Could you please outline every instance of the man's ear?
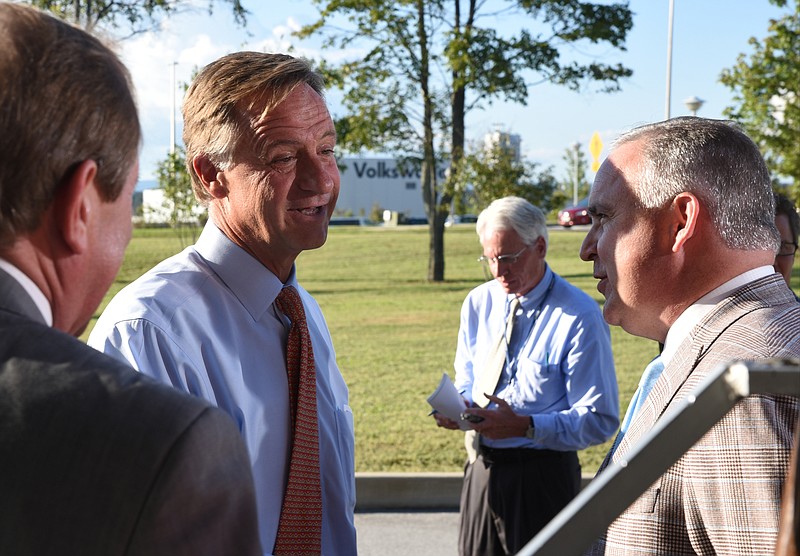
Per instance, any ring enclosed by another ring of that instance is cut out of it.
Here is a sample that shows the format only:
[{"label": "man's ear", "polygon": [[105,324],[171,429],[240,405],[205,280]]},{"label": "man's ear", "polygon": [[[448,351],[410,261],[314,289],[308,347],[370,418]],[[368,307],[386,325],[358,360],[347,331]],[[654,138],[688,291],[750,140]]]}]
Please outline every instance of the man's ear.
[{"label": "man's ear", "polygon": [[540,236],[534,245],[534,247],[538,254],[540,256],[543,258],[547,255],[547,243],[544,237]]},{"label": "man's ear", "polygon": [[195,157],[192,162],[193,167],[195,172],[200,179],[207,192],[215,199],[221,199],[227,197],[228,194],[227,187],[224,183],[223,174],[211,160],[204,154]]},{"label": "man's ear", "polygon": [[97,174],[97,163],[92,160],[85,160],[76,167],[62,183],[54,201],[53,206],[57,227],[65,244],[75,253],[82,253],[87,250],[89,241],[89,227],[96,205],[100,200],[94,181]]},{"label": "man's ear", "polygon": [[686,246],[684,245],[694,236],[700,215],[700,201],[695,195],[689,192],[682,192],[675,197],[670,208],[673,219],[673,242],[672,251],[677,252]]}]

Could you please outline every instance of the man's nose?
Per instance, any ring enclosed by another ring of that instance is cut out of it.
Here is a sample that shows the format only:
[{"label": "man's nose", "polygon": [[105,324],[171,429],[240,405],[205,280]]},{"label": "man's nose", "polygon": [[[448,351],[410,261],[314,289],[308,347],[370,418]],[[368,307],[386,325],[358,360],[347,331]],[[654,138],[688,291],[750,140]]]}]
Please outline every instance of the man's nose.
[{"label": "man's nose", "polygon": [[320,193],[326,193],[331,191],[334,187],[339,177],[338,166],[327,159],[314,156],[302,157],[299,163],[300,167],[296,178],[299,184],[303,189]]},{"label": "man's nose", "polygon": [[593,228],[590,228],[581,245],[579,253],[580,258],[585,261],[589,261],[593,260],[596,256],[596,241],[594,235]]}]

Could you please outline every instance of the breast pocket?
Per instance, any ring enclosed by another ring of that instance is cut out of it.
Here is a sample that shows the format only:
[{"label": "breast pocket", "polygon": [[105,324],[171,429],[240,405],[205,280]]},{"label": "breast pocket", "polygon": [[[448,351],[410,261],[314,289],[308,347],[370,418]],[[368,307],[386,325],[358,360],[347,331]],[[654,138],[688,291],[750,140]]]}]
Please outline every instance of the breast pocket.
[{"label": "breast pocket", "polygon": [[356,494],[354,476],[355,472],[354,455],[354,419],[352,410],[349,405],[345,404],[337,407],[336,413],[337,429],[337,437],[339,448],[339,454],[343,484],[347,485],[349,482],[349,500],[352,506],[355,506]]},{"label": "breast pocket", "polygon": [[655,512],[661,492],[661,481],[660,479],[643,493],[639,497],[628,509],[626,513],[641,514],[652,514]]},{"label": "breast pocket", "polygon": [[546,390],[551,390],[555,388],[560,390],[564,388],[561,383],[558,365],[550,364],[529,358],[524,358],[519,361],[519,366],[517,371],[518,393],[522,406],[526,403],[535,402],[542,394]]}]

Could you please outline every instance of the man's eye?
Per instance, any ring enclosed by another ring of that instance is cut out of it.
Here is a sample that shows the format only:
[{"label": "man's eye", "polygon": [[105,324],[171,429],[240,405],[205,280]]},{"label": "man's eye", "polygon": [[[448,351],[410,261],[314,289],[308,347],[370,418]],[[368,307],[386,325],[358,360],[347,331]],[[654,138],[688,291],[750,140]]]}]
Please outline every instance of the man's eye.
[{"label": "man's eye", "polygon": [[271,165],[283,165],[288,164],[294,161],[294,157],[288,155],[286,156],[281,156],[273,158],[270,162]]}]

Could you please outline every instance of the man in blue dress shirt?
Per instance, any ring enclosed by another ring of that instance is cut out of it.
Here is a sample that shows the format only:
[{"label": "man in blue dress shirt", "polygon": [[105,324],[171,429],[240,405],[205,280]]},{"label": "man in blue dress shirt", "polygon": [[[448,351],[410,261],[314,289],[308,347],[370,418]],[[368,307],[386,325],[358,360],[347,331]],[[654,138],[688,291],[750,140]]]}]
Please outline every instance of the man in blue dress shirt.
[{"label": "man in blue dress shirt", "polygon": [[241,52],[227,55],[207,66],[196,78],[184,99],[184,142],[196,197],[208,206],[210,219],[196,244],[160,264],[120,292],[109,305],[91,333],[89,344],[173,386],[211,401],[235,418],[249,450],[255,481],[262,548],[271,554],[275,546],[289,466],[292,436],[285,350],[289,321],[274,304],[283,287],[293,286],[300,294],[308,325],[316,373],[316,393],[322,509],[321,546],[323,555],[356,554],[353,417],[348,404],[348,390],[338,368],[328,328],[317,302],[298,284],[294,260],[304,250],[322,247],[339,192],[340,178],[334,154],[336,133],[324,100],[321,77],[303,61],[286,55]]},{"label": "man in blue dress shirt", "polygon": [[[459,551],[461,555],[494,554],[515,554],[579,492],[581,473],[576,451],[608,440],[619,425],[618,391],[608,329],[596,302],[553,272],[545,262],[548,240],[545,217],[539,209],[518,196],[495,200],[480,214],[476,227],[483,250],[482,261],[487,264],[494,278],[471,291],[463,304],[455,363],[455,384],[465,399],[465,414],[481,418],[467,434],[469,460],[466,465],[462,494]],[[500,360],[499,377],[486,384],[485,375],[491,372],[495,346],[506,330],[510,318],[514,327]],[[456,430],[460,424],[436,414],[437,425]]]}]

